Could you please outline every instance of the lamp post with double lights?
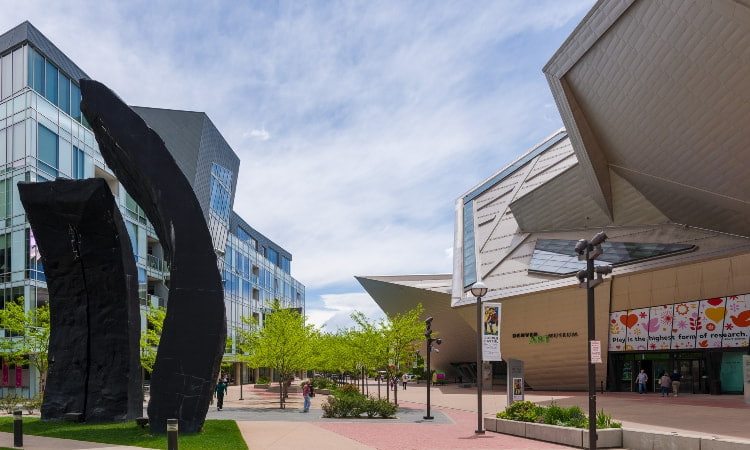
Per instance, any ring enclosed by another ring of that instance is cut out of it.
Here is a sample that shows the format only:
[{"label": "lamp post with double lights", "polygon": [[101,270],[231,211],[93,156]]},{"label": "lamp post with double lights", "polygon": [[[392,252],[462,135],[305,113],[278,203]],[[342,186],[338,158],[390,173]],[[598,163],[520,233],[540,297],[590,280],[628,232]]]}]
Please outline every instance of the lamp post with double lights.
[{"label": "lamp post with double lights", "polygon": [[431,323],[433,319],[432,317],[428,317],[425,321],[426,328],[424,334],[426,338],[427,351],[426,360],[427,391],[426,398],[426,415],[422,417],[426,420],[431,420],[435,418],[430,415],[430,401],[431,375],[430,356],[433,351],[438,352],[438,348],[433,348],[433,342],[439,345],[442,343],[442,338],[432,338]]},{"label": "lamp post with double lights", "polygon": [[482,307],[481,298],[487,293],[488,289],[486,285],[480,281],[475,283],[471,289],[472,296],[476,297],[477,329],[477,367],[476,371],[477,385],[477,425],[476,434],[484,434],[482,418],[482,379],[483,375],[482,360]]},{"label": "lamp post with double lights", "polygon": [[579,271],[576,276],[579,282],[579,287],[587,289],[588,331],[588,383],[589,405],[589,448],[595,450],[597,438],[596,431],[596,383],[595,366],[592,356],[592,345],[595,340],[595,333],[594,310],[595,306],[594,297],[594,288],[604,281],[603,276],[612,272],[612,265],[594,266],[594,260],[600,256],[603,252],[601,244],[608,238],[603,231],[596,234],[590,241],[583,239],[579,240],[575,247],[579,260],[586,260],[587,268]]}]

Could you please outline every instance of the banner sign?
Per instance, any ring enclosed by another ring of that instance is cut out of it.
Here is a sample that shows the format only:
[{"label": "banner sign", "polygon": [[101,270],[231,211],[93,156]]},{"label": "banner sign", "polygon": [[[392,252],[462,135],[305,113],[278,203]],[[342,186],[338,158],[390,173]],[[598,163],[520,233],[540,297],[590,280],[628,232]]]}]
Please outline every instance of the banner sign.
[{"label": "banner sign", "polygon": [[615,312],[610,313],[608,350],[612,352],[631,351],[655,351],[702,348],[733,348],[750,346],[750,294],[717,298]]},{"label": "banner sign", "polygon": [[483,361],[501,361],[500,340],[500,331],[501,303],[482,303],[482,313],[482,347]]}]

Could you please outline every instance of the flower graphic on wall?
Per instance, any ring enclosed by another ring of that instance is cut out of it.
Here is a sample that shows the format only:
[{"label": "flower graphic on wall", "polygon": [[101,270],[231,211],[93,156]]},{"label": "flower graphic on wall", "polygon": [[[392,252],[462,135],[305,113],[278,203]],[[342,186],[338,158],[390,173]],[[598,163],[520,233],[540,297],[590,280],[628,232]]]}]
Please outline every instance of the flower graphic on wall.
[{"label": "flower graphic on wall", "polygon": [[646,312],[644,311],[643,311],[639,313],[639,316],[642,318],[646,318],[647,316]]},{"label": "flower graphic on wall", "polygon": [[710,323],[706,325],[706,330],[710,331],[714,331],[716,328],[716,326],[712,323]]},{"label": "flower graphic on wall", "polygon": [[669,326],[672,322],[673,318],[671,314],[667,313],[661,317],[662,324],[666,326]]},{"label": "flower graphic on wall", "polygon": [[701,330],[702,326],[701,319],[697,313],[693,313],[692,317],[689,319],[690,323],[690,329],[693,330]]},{"label": "flower graphic on wall", "polygon": [[685,315],[687,314],[689,310],[688,305],[684,303],[681,303],[677,305],[675,311],[676,309],[677,314],[681,315]]},{"label": "flower graphic on wall", "polygon": [[632,333],[636,335],[640,335],[641,333],[641,332],[640,328],[634,328],[632,331]]},{"label": "flower graphic on wall", "polygon": [[677,325],[679,329],[683,329],[687,328],[688,325],[686,321],[684,320],[680,320],[677,324]]}]

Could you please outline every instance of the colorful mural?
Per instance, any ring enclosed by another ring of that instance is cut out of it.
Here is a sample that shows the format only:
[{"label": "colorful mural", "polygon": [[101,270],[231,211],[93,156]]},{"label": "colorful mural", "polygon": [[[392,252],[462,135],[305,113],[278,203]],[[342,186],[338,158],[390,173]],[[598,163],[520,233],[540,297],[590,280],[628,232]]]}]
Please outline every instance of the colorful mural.
[{"label": "colorful mural", "polygon": [[610,314],[608,351],[612,352],[627,351],[655,351],[675,349],[743,347],[750,346],[750,294],[710,299],[615,312]]}]

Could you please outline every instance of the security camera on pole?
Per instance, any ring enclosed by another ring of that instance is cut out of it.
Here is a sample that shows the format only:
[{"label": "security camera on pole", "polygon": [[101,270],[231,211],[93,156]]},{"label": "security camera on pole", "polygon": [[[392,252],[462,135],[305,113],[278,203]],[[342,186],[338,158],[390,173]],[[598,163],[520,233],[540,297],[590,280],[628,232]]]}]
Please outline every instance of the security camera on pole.
[{"label": "security camera on pole", "polygon": [[[588,380],[589,402],[589,448],[595,450],[597,438],[596,431],[596,392],[595,363],[601,363],[600,342],[595,340],[594,303],[594,288],[604,282],[603,275],[612,273],[612,267],[608,265],[594,267],[594,260],[604,252],[601,245],[608,238],[603,231],[596,234],[590,241],[583,239],[579,240],[575,247],[575,251],[578,255],[578,260],[586,260],[587,268],[578,272],[576,276],[579,282],[579,287],[587,289],[588,329]],[[598,362],[594,359],[598,353]]]},{"label": "security camera on pole", "polygon": [[432,351],[439,352],[437,348],[432,347],[433,342],[439,345],[443,342],[441,338],[433,338],[432,335],[431,325],[433,318],[429,316],[425,321],[426,329],[424,333],[426,340],[427,347],[426,364],[427,390],[426,405],[426,416],[422,416],[426,420],[431,420],[435,418],[430,415],[430,396],[431,378],[430,356]]}]

